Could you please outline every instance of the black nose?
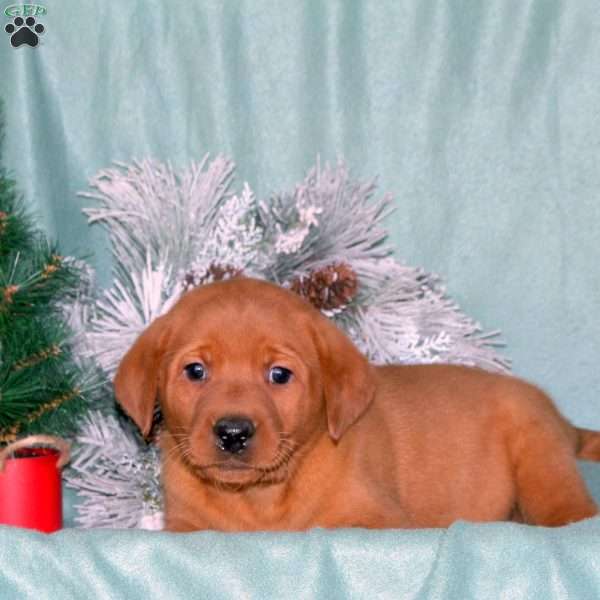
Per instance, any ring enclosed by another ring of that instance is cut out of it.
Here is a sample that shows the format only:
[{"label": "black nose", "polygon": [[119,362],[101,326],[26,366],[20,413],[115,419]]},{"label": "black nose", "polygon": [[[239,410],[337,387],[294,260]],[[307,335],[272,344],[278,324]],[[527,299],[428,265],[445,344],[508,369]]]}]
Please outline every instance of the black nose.
[{"label": "black nose", "polygon": [[248,440],[255,434],[255,428],[253,423],[249,419],[238,417],[226,417],[217,421],[213,427],[213,432],[217,439],[217,446],[222,450],[234,454],[239,454],[245,450]]}]

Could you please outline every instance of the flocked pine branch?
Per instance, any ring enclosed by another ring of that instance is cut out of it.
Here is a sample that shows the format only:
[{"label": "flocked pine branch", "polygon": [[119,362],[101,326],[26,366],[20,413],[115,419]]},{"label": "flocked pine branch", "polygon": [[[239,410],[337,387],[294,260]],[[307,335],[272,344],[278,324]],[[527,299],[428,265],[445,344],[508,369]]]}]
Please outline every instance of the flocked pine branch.
[{"label": "flocked pine branch", "polygon": [[480,325],[460,311],[457,305],[445,295],[445,289],[436,277],[421,270],[405,266],[390,258],[372,262],[371,268],[381,270],[378,287],[370,283],[370,296],[356,305],[354,310],[347,311],[338,317],[343,328],[347,330],[360,349],[375,363],[417,363],[446,362],[476,366],[496,371],[506,371],[510,363],[495,350],[498,345],[497,332],[483,333]]},{"label": "flocked pine branch", "polygon": [[88,335],[88,350],[111,377],[125,352],[139,334],[155,318],[167,310],[183,291],[185,278],[190,276],[205,279],[209,268],[215,264],[243,270],[248,274],[257,274],[267,259],[261,248],[263,233],[257,223],[256,200],[248,185],[239,196],[229,192],[233,169],[232,161],[219,157],[210,162],[206,156],[200,163],[193,163],[187,168],[177,171],[170,166],[149,160],[102,171],[89,183],[97,191],[81,195],[101,201],[101,207],[85,209],[91,223],[100,221],[108,230],[114,253],[115,275],[114,285],[97,302]]},{"label": "flocked pine branch", "polygon": [[204,239],[212,231],[223,204],[231,195],[230,188],[234,166],[231,161],[221,156],[210,161],[206,155],[199,163],[192,162],[188,168],[177,171],[169,164],[148,160],[126,165],[118,162],[114,168],[101,171],[90,181],[90,186],[96,191],[81,194],[100,202],[100,207],[85,209],[91,223],[100,222],[108,229],[116,261],[117,268],[122,267],[128,272],[140,272],[145,268],[149,252],[152,266],[167,264],[176,272],[186,268],[201,253]]},{"label": "flocked pine branch", "polygon": [[89,356],[94,358],[108,376],[112,378],[120,361],[128,349],[142,332],[155,318],[165,313],[179,296],[180,291],[174,289],[170,277],[170,269],[160,263],[156,268],[152,268],[148,254],[145,269],[138,273],[134,272],[129,274],[125,283],[116,278],[114,285],[97,300],[94,315],[90,321],[86,349]]},{"label": "flocked pine branch", "polygon": [[334,168],[327,164],[323,168],[318,163],[293,191],[280,194],[260,203],[260,219],[265,231],[265,244],[276,251],[276,261],[267,274],[270,279],[282,283],[307,270],[336,262],[349,262],[381,258],[390,254],[392,249],[384,243],[388,233],[384,227],[384,221],[392,211],[390,195],[377,199],[373,198],[376,186],[374,181],[362,182],[352,179],[344,163],[340,162]]},{"label": "flocked pine branch", "polygon": [[144,442],[138,432],[128,423],[97,411],[90,411],[80,429],[72,455],[71,463],[64,475],[66,483],[78,490],[78,496],[85,498],[78,508],[77,524],[84,527],[136,528],[157,529],[162,527],[162,502],[159,484],[159,464],[157,448]]}]

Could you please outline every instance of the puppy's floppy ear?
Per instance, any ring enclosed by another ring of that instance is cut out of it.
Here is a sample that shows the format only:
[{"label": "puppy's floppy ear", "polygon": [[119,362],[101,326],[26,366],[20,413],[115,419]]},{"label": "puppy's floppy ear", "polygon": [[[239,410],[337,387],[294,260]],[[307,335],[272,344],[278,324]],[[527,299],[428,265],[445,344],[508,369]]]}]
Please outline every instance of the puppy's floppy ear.
[{"label": "puppy's floppy ear", "polygon": [[321,368],[321,373],[326,405],[329,434],[333,440],[339,440],[346,430],[365,412],[375,395],[375,384],[372,368],[367,360],[341,330],[323,315],[315,323],[317,349]]},{"label": "puppy's floppy ear", "polygon": [[145,437],[151,429],[158,388],[159,374],[159,366],[164,350],[166,334],[168,329],[165,316],[158,318],[140,335],[121,361],[114,380],[115,394],[118,402],[139,427]]}]

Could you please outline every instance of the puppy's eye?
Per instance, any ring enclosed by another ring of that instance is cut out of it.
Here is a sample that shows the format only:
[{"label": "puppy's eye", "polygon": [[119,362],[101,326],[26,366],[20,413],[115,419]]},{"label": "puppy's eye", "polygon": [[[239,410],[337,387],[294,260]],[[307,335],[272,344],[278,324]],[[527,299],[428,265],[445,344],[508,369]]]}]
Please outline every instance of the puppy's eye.
[{"label": "puppy's eye", "polygon": [[289,382],[293,374],[292,371],[284,367],[279,366],[275,366],[270,369],[269,374],[269,382],[275,384],[285,384]]},{"label": "puppy's eye", "polygon": [[192,381],[197,381],[204,380],[207,375],[206,369],[203,364],[198,362],[187,364],[184,368],[185,373],[188,379]]}]

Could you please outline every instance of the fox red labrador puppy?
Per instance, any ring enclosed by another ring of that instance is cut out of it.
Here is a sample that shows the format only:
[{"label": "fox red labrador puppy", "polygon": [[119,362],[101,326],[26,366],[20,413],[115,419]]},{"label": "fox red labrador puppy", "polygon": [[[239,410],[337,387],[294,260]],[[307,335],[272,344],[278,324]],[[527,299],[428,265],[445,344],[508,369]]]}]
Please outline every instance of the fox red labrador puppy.
[{"label": "fox red labrador puppy", "polygon": [[313,527],[413,528],[447,526],[459,518],[474,521],[516,520],[554,527],[596,515],[598,510],[577,469],[576,457],[600,460],[600,433],[578,429],[565,420],[542,390],[515,378],[457,365],[372,366],[339,329],[303,299],[276,285],[254,279],[236,279],[204,286],[186,294],[169,313],[155,321],[134,344],[121,363],[115,381],[117,399],[146,435],[149,431],[157,398],[165,419],[161,437],[166,528],[175,531],[210,529],[230,531],[263,530],[301,530]]}]

